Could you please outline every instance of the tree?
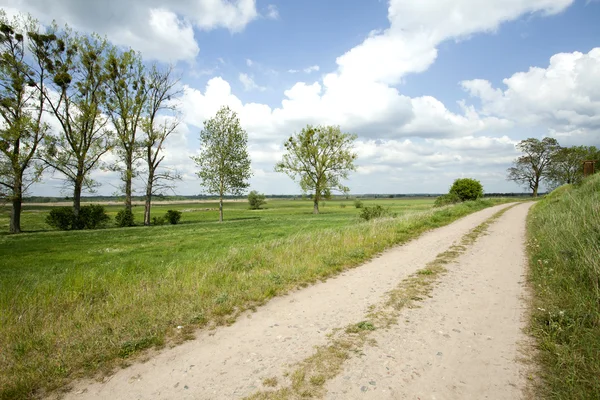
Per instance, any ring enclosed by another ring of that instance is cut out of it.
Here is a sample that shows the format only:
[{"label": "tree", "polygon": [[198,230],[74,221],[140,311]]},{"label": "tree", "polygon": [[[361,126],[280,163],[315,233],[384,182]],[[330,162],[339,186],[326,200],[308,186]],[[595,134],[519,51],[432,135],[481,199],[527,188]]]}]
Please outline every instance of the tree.
[{"label": "tree", "polygon": [[514,166],[508,169],[508,175],[507,180],[528,186],[532,191],[532,196],[537,198],[540,183],[545,178],[552,159],[560,147],[556,139],[547,137],[542,140],[531,138],[522,141],[515,147],[525,154],[514,161]]},{"label": "tree", "polygon": [[[84,189],[92,191],[99,185],[90,177],[90,173],[101,165],[101,157],[112,148],[112,133],[106,128],[107,120],[103,113],[104,87],[106,79],[103,68],[103,63],[108,47],[107,41],[96,36],[79,36],[72,33],[68,28],[58,34],[54,33],[47,35],[30,35],[35,52],[45,65],[48,72],[48,83],[43,91],[47,103],[60,128],[58,134],[47,137],[42,158],[46,164],[65,176],[66,185],[73,188],[73,212],[77,218],[81,207],[81,194]],[[56,25],[52,29],[56,33]]]},{"label": "tree", "polygon": [[456,195],[461,201],[465,201],[476,200],[479,198],[483,197],[483,187],[479,181],[474,179],[466,178],[456,179],[450,189],[449,194],[452,195]]},{"label": "tree", "polygon": [[234,195],[241,195],[249,185],[248,180],[251,176],[251,163],[247,149],[248,134],[242,128],[236,113],[225,105],[217,112],[216,116],[206,121],[200,135],[201,148],[199,156],[192,158],[200,170],[196,173],[201,180],[201,184],[209,194],[218,194],[220,199],[219,206],[219,221],[223,222],[223,196],[228,193]]},{"label": "tree", "polygon": [[349,133],[342,133],[339,127],[331,126],[320,126],[314,127],[309,125],[299,133],[289,138],[284,144],[286,152],[282,160],[275,167],[276,172],[284,172],[294,180],[298,179],[301,189],[306,193],[310,191],[314,192],[313,198],[313,214],[319,214],[319,203],[322,198],[329,198],[333,190],[348,193],[349,189],[340,180],[348,178],[349,172],[355,170],[354,162],[358,156],[353,151],[353,143],[357,136]]},{"label": "tree", "polygon": [[256,191],[251,191],[248,196],[248,200],[250,209],[253,210],[259,210],[265,204],[266,204],[265,198],[266,198],[264,194],[260,194]]},{"label": "tree", "polygon": [[147,99],[145,114],[141,124],[144,135],[142,142],[148,169],[146,188],[144,221],[144,225],[150,226],[152,196],[156,192],[171,188],[168,183],[182,178],[178,173],[169,171],[159,172],[158,169],[164,158],[163,150],[166,139],[176,130],[179,124],[179,120],[175,114],[176,109],[171,100],[177,93],[175,88],[179,81],[173,78],[173,71],[171,67],[162,71],[154,65],[150,71],[147,80],[148,84]]},{"label": "tree", "polygon": [[106,71],[108,76],[106,102],[108,113],[116,131],[116,144],[117,154],[123,165],[115,165],[112,169],[121,173],[121,178],[124,184],[125,200],[125,208],[131,212],[132,204],[132,180],[136,175],[135,166],[136,162],[141,156],[140,151],[142,147],[136,136],[141,122],[148,95],[147,90],[145,70],[140,55],[132,50],[122,53],[113,48],[108,55],[105,65]]},{"label": "tree", "polygon": [[546,181],[553,187],[557,187],[566,184],[573,184],[579,182],[583,177],[583,161],[586,161],[591,155],[595,153],[595,147],[575,146],[573,147],[562,147],[553,155],[551,163],[546,174]]},{"label": "tree", "polygon": [[21,214],[23,195],[30,185],[40,178],[42,170],[41,166],[35,162],[36,153],[47,131],[47,126],[42,121],[44,98],[41,91],[36,89],[36,84],[42,91],[46,72],[43,65],[32,66],[25,61],[29,57],[36,61],[35,55],[29,54],[25,39],[25,32],[38,32],[38,23],[29,17],[18,17],[9,23],[4,11],[0,10],[0,157],[0,196],[9,200],[12,204],[9,227],[10,233],[21,233]]}]

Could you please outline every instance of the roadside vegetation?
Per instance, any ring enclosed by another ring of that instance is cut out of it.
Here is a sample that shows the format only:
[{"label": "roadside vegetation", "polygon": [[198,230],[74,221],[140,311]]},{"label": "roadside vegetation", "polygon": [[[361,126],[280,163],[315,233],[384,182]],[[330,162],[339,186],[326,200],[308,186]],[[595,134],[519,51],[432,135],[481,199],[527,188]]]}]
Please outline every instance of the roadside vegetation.
[{"label": "roadside vegetation", "polygon": [[[0,236],[0,349],[0,399],[36,398],[62,387],[71,380],[96,373],[105,373],[128,362],[144,349],[163,346],[193,337],[194,329],[231,323],[242,311],[256,307],[273,297],[325,278],[357,265],[392,245],[405,242],[430,229],[445,225],[468,214],[496,204],[504,200],[481,200],[432,210],[432,199],[424,200],[363,200],[365,207],[383,205],[398,216],[360,223],[360,209],[351,206],[353,200],[321,203],[321,214],[311,216],[308,201],[270,201],[267,210],[250,211],[246,202],[227,203],[229,219],[223,224],[214,223],[219,212],[217,203],[155,206],[154,215],[163,215],[167,209],[183,212],[179,225],[63,232],[53,231]],[[25,206],[24,221],[34,229],[48,229],[44,221],[49,208]],[[0,224],[8,226],[10,210],[3,208],[0,215]],[[108,205],[107,212],[113,219],[120,207]],[[143,207],[132,207],[138,219],[144,212]]]},{"label": "roadside vegetation", "polygon": [[530,276],[534,297],[530,328],[537,341],[537,359],[540,369],[540,379],[536,398],[569,399],[600,399],[600,307],[600,175],[596,174],[579,185],[562,186],[547,196],[534,207],[529,217],[529,248],[531,260]]}]

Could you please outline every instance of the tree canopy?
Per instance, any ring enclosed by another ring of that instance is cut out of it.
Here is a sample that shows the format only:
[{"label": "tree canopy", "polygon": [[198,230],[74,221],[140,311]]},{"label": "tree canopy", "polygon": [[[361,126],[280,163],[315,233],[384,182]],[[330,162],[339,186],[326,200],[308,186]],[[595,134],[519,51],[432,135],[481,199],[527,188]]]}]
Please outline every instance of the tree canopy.
[{"label": "tree canopy", "polygon": [[290,137],[284,144],[286,152],[281,161],[275,167],[275,171],[285,173],[293,179],[298,180],[301,188],[305,192],[313,192],[314,214],[319,214],[319,203],[321,199],[330,197],[332,190],[346,193],[350,190],[341,181],[347,179],[350,172],[356,169],[354,163],[358,155],[353,150],[353,145],[357,135],[341,132],[340,127],[334,126],[314,126],[308,125],[299,133]]}]

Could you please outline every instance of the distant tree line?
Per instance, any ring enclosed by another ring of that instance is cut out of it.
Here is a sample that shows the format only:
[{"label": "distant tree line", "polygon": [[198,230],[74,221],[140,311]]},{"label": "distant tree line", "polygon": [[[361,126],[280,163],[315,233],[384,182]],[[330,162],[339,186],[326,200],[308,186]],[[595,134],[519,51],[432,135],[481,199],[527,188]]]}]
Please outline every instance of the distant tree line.
[{"label": "distant tree line", "polygon": [[600,150],[594,146],[582,146],[562,147],[556,139],[547,137],[541,140],[534,138],[523,139],[516,147],[524,154],[513,162],[513,166],[508,169],[507,180],[512,181],[530,189],[533,197],[538,197],[540,185],[544,182],[550,190],[565,184],[578,184],[583,178],[583,161],[600,161]]}]

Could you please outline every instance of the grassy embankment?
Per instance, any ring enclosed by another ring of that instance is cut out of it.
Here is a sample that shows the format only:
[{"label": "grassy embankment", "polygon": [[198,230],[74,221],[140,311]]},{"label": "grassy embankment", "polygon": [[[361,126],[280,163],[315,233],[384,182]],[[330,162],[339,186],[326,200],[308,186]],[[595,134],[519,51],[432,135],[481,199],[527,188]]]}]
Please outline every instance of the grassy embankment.
[{"label": "grassy embankment", "polygon": [[[218,211],[201,211],[205,208],[214,208],[214,203],[155,207],[155,215],[163,214],[168,209],[186,210],[181,225],[71,232],[47,231],[0,237],[0,399],[15,399],[41,396],[45,392],[58,389],[73,379],[119,366],[144,349],[188,339],[197,327],[231,323],[241,311],[260,305],[272,297],[332,275],[362,262],[388,247],[411,239],[429,229],[445,225],[463,216],[502,201],[490,200],[467,203],[444,209],[431,209],[432,200],[381,200],[368,203],[389,206],[400,216],[361,224],[351,202],[329,202],[318,217],[311,215],[310,203],[301,201],[271,201],[265,211],[248,211],[244,203],[229,203],[224,224],[215,223]],[[23,222],[24,229],[37,230],[47,229],[43,222],[48,207],[26,207]],[[8,209],[0,212],[0,227],[7,225]],[[143,210],[139,206],[135,211],[139,221]],[[113,207],[108,210],[114,215],[119,207]]]},{"label": "grassy embankment", "polygon": [[579,187],[564,186],[558,189],[536,205],[529,216],[529,245],[531,261],[530,279],[534,294],[534,302],[531,320],[531,331],[535,337],[539,349],[536,356],[540,370],[540,378],[536,398],[569,399],[600,399],[600,175],[595,175]]}]

